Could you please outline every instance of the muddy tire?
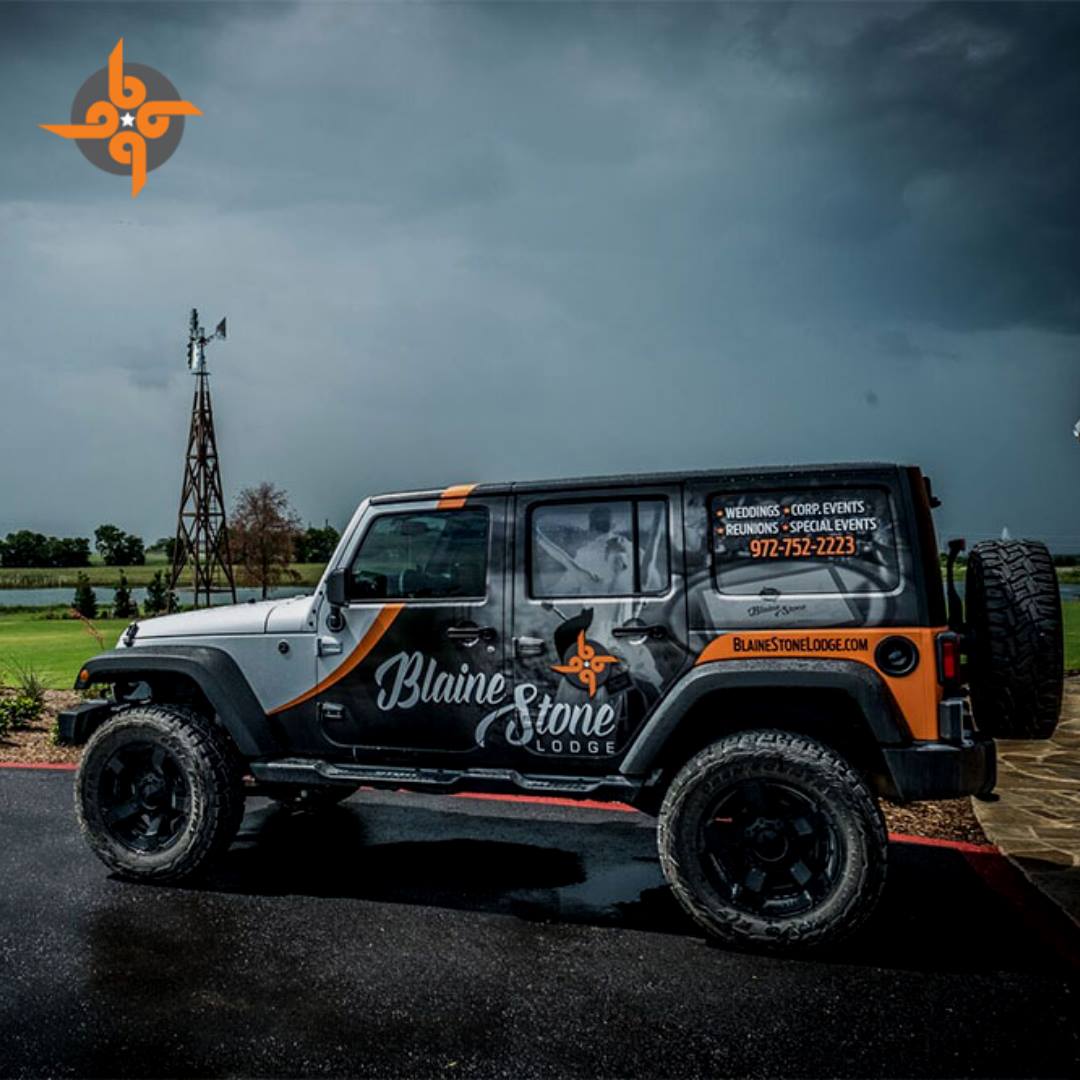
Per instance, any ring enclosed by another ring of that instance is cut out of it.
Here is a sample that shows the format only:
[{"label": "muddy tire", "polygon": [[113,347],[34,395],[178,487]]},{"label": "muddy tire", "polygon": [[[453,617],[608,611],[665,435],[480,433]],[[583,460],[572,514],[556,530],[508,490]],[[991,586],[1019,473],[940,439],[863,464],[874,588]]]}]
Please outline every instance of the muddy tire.
[{"label": "muddy tire", "polygon": [[879,807],[863,778],[834,751],[810,738],[773,729],[740,732],[715,742],[692,758],[673,779],[660,810],[658,841],[662,868],[678,901],[709,937],[728,945],[779,952],[802,951],[833,944],[860,927],[876,906],[886,878],[887,834]]},{"label": "muddy tire", "polygon": [[337,784],[313,785],[287,784],[269,785],[262,793],[284,807],[297,812],[316,812],[334,807],[348,798],[359,790],[359,785]]},{"label": "muddy tire", "polygon": [[979,728],[997,738],[1040,739],[1051,737],[1058,722],[1062,702],[1064,662],[1062,612],[1058,580],[1049,550],[1040,542],[1026,541],[984,541],[972,547],[966,572],[967,645],[973,714]]},{"label": "muddy tire", "polygon": [[176,706],[148,705],[124,710],[100,727],[89,740],[76,776],[75,801],[79,824],[90,846],[105,865],[127,879],[177,881],[191,876],[230,844],[239,827],[244,811],[243,767],[227,735],[210,720],[192,710]]}]

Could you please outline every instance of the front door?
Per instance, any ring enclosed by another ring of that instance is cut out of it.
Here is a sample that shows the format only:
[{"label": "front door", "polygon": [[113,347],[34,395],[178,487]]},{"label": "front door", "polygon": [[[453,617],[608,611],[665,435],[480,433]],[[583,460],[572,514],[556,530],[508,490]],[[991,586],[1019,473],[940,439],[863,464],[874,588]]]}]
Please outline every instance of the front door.
[{"label": "front door", "polygon": [[344,625],[338,632],[320,632],[318,711],[323,736],[337,744],[400,757],[414,751],[466,752],[476,748],[475,731],[481,716],[508,694],[504,642],[505,497],[473,498],[375,505],[350,556]]},{"label": "front door", "polygon": [[487,738],[505,743],[514,753],[522,771],[568,773],[611,773],[623,751],[670,684],[690,665],[683,566],[680,488],[672,484],[612,494],[611,490],[520,493],[516,496],[512,614],[512,672],[515,709],[504,711],[490,723]]}]

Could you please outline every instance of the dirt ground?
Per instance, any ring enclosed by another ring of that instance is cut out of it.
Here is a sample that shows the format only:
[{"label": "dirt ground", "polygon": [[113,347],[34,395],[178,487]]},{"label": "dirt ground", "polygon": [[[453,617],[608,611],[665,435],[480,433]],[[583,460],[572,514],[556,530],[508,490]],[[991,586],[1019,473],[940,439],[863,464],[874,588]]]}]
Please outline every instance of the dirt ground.
[{"label": "dirt ground", "polygon": [[[884,805],[889,832],[950,840],[985,843],[985,837],[974,815],[969,798],[942,802],[919,803],[901,807]],[[46,691],[46,711],[41,720],[26,730],[11,732],[0,740],[0,763],[39,764],[53,762],[78,762],[82,748],[57,746],[52,742],[52,732],[57,712],[79,703],[79,694],[69,691]]]}]

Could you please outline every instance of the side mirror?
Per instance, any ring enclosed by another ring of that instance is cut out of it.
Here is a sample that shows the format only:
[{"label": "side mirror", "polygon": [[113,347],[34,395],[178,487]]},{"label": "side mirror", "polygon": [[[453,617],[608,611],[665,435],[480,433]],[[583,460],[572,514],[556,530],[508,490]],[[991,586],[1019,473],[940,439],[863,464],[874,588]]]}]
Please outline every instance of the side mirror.
[{"label": "side mirror", "polygon": [[348,601],[346,585],[347,581],[347,570],[343,568],[336,568],[329,573],[326,583],[326,594],[330,609],[327,619],[327,625],[332,631],[337,631],[343,628],[344,620],[341,613],[341,609],[346,606]]}]

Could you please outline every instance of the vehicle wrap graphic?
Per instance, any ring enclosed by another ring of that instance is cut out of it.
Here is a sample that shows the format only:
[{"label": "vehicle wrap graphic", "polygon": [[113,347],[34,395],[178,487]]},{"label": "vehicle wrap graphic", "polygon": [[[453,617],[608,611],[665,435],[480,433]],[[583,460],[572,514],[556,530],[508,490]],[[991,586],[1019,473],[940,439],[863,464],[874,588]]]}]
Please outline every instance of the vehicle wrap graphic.
[{"label": "vehicle wrap graphic", "polygon": [[[948,628],[906,627],[867,628],[856,633],[839,632],[834,630],[742,631],[721,634],[709,642],[696,659],[696,665],[727,661],[761,659],[839,659],[853,661],[869,666],[884,680],[913,736],[918,739],[934,739],[938,737],[937,709],[942,693],[937,674],[936,636]],[[919,663],[911,673],[903,676],[891,676],[882,671],[875,660],[875,651],[882,640],[899,635],[910,639],[918,650]]]},{"label": "vehicle wrap graphic", "polygon": [[334,671],[303,694],[269,711],[269,715],[275,715],[300,705],[317,696],[343,679],[363,662],[381,640],[404,607],[403,603],[384,605],[374,613],[371,623],[355,648]]},{"label": "vehicle wrap graphic", "polygon": [[565,622],[555,631],[554,638],[556,652],[562,662],[551,666],[551,670],[565,676],[572,686],[586,690],[590,698],[595,697],[597,689],[606,683],[619,663],[619,658],[606,652],[603,646],[586,638],[586,632],[592,621],[593,609],[587,608],[578,616]]}]

